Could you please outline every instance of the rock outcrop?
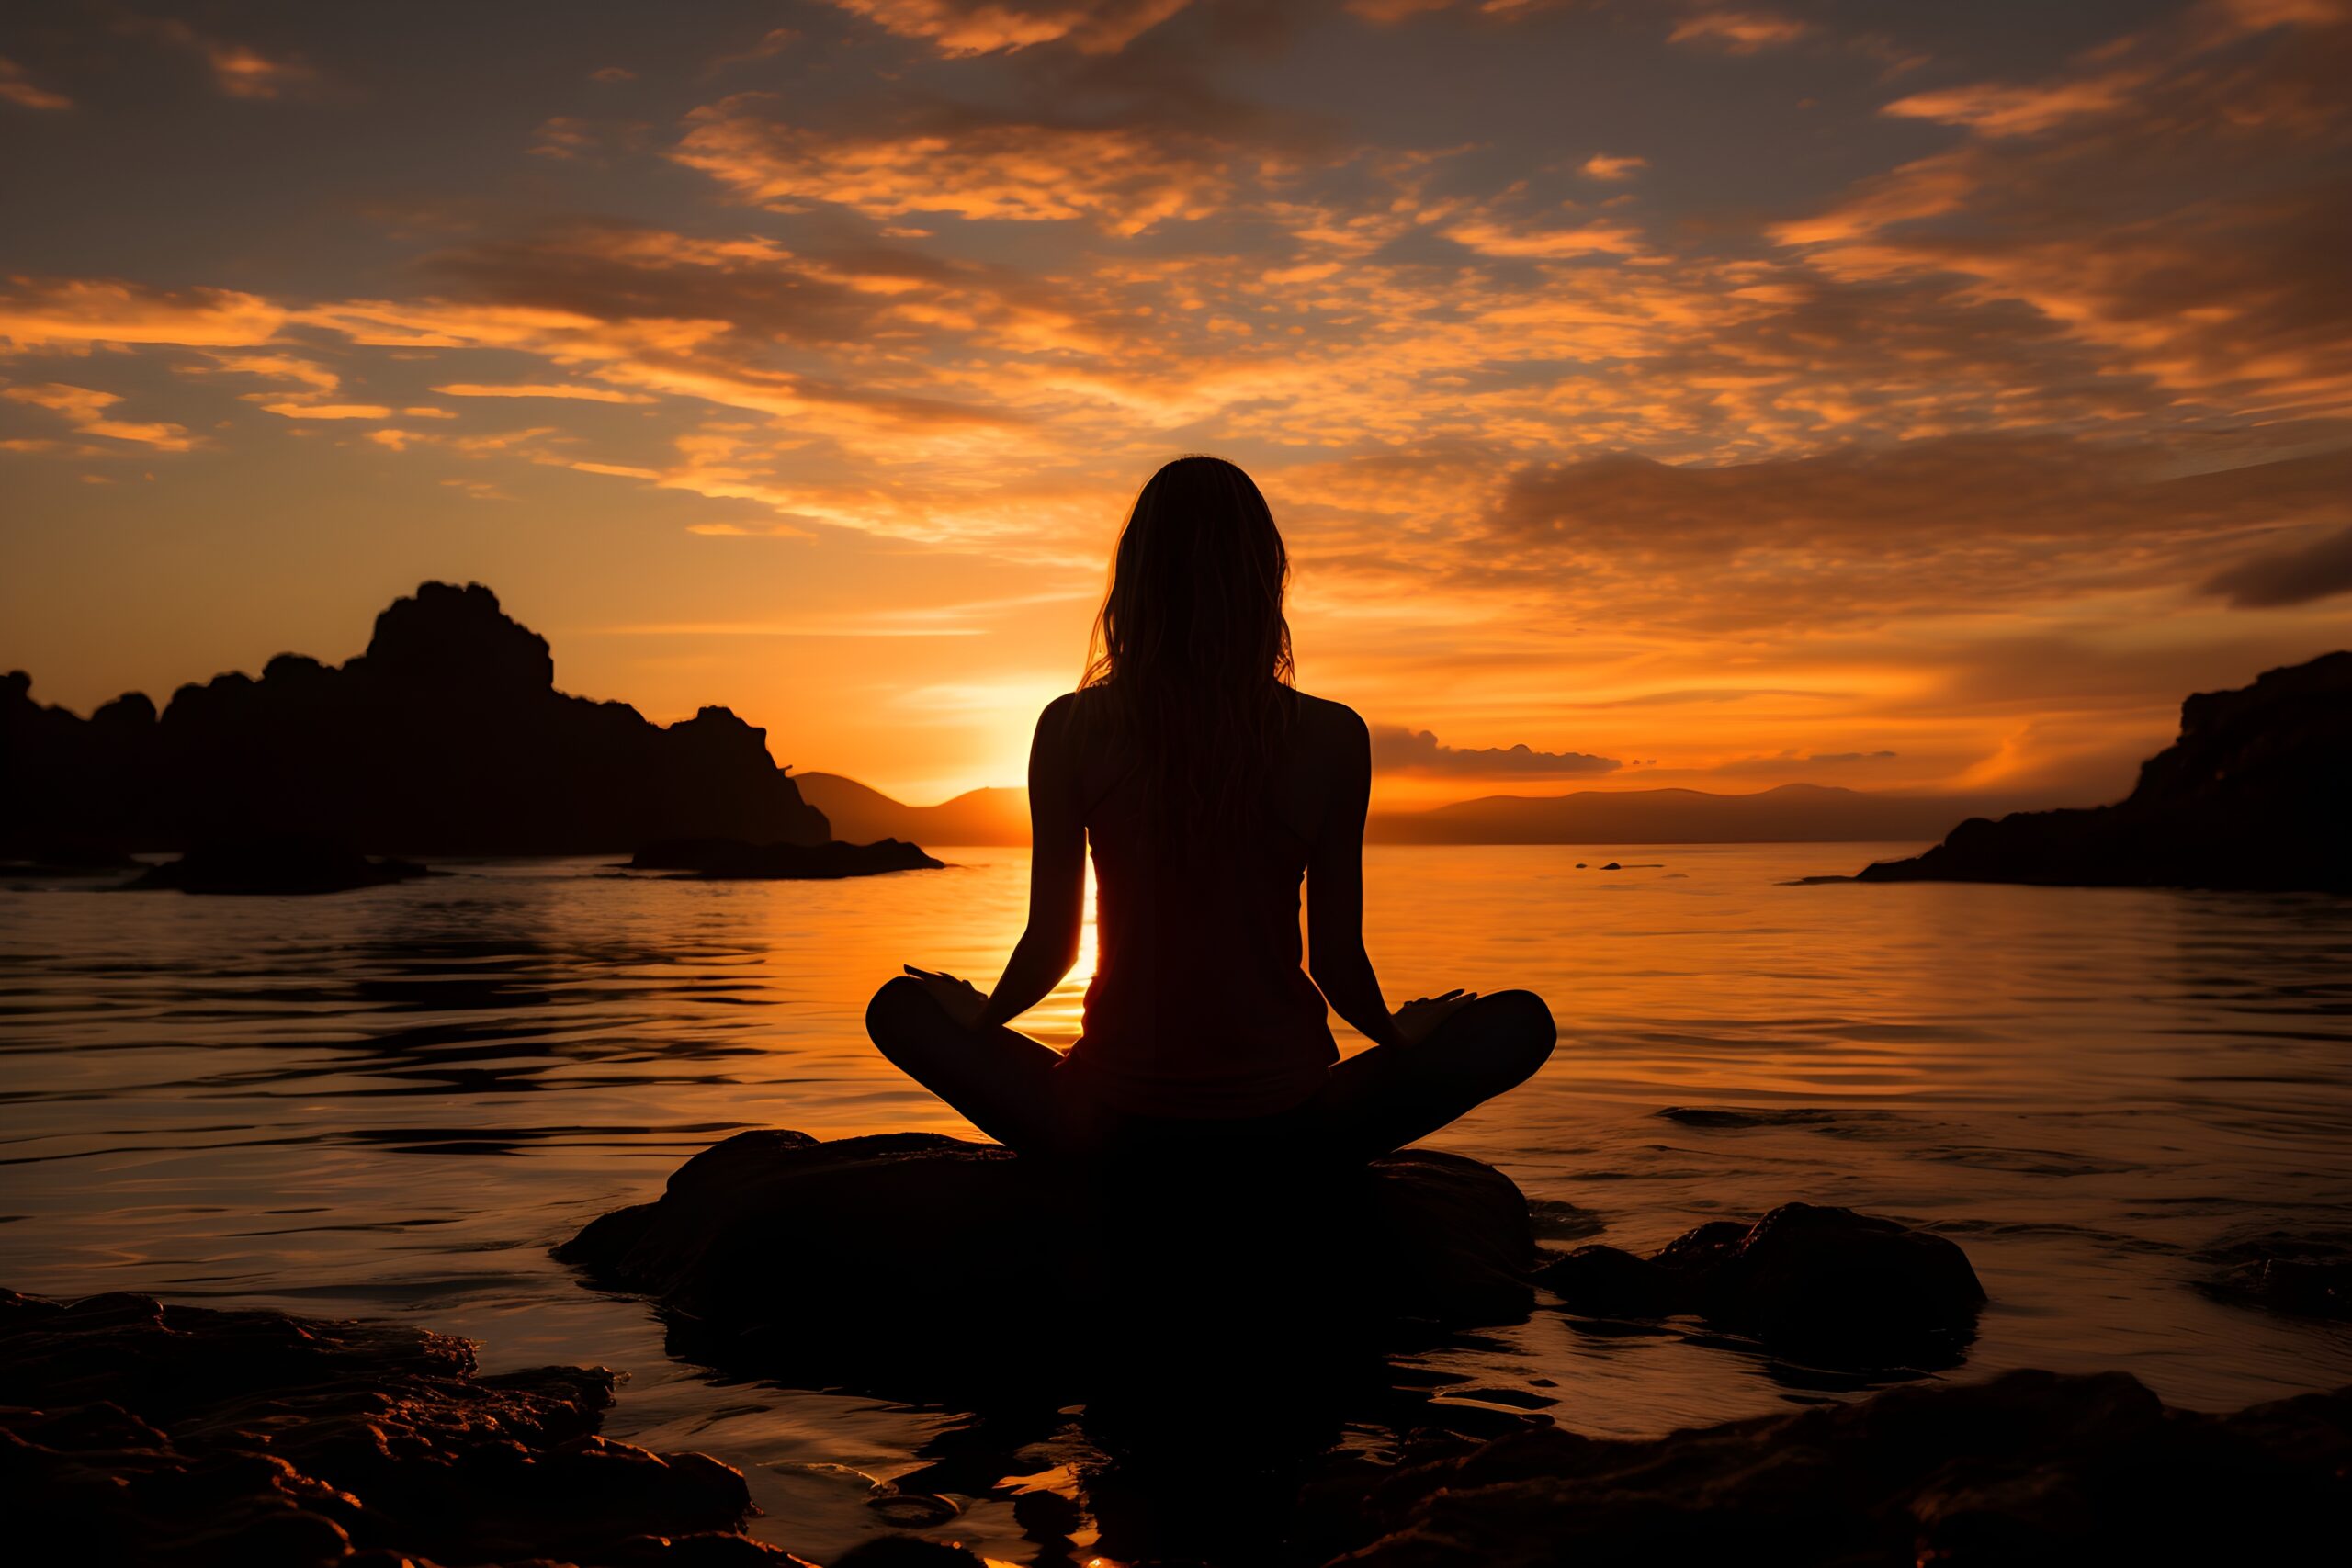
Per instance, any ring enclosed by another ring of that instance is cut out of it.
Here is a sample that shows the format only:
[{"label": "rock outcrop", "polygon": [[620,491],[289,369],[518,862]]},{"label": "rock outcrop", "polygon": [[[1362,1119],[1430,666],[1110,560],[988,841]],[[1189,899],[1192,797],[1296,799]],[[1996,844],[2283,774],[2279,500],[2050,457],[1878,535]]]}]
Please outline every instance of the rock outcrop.
[{"label": "rock outcrop", "polygon": [[1752,1337],[1773,1351],[1832,1368],[1952,1364],[1970,1340],[1985,1294],[1962,1249],[1944,1237],[1840,1208],[1792,1203],[1774,1209],[1756,1223],[1715,1222],[1692,1229],[1647,1259],[1601,1244],[1581,1247],[1545,1264],[1535,1277],[1578,1314],[1644,1319],[1693,1314],[1715,1326]]},{"label": "rock outcrop", "polygon": [[1304,1527],[1317,1543],[1308,1556],[1355,1568],[1648,1568],[1657,1564],[1736,1563],[1856,1568],[2118,1562],[2172,1565],[2307,1561],[2335,1549],[2352,1502],[2352,1389],[2288,1399],[2222,1417],[2165,1408],[2150,1390],[2122,1372],[2077,1377],[2018,1371],[1978,1385],[1908,1385],[1867,1399],[1634,1440],[1593,1439],[1555,1428],[1530,1428],[1453,1456],[1406,1466],[1368,1488],[1327,1494]]},{"label": "rock outcrop", "polygon": [[891,838],[864,844],[835,841],[818,844],[753,843],[736,839],[702,838],[664,840],[639,850],[628,865],[630,870],[686,873],[705,880],[826,880],[885,874],[896,871],[941,868],[943,863],[913,844]]},{"label": "rock outcrop", "polygon": [[[1534,1301],[1527,1275],[1537,1257],[1523,1198],[1507,1177],[1461,1156],[1411,1150],[1340,1177],[1288,1184],[1248,1165],[1193,1159],[1138,1185],[1110,1180],[1084,1189],[998,1146],[916,1133],[821,1142],[787,1130],[741,1134],[700,1154],[674,1173],[658,1201],[605,1214],[555,1251],[601,1285],[652,1295],[704,1357],[796,1379],[921,1389],[1012,1376],[1034,1392],[1074,1368],[1196,1352],[1226,1320],[1263,1345],[1282,1345],[1295,1328],[1321,1348],[1367,1338],[1401,1321],[1461,1325],[1521,1319]],[[1055,1305],[1099,1300],[1120,1303],[1107,1318]]]},{"label": "rock outcrop", "polygon": [[2267,671],[2245,689],[2193,694],[2184,703],[2179,739],[2145,763],[2131,795],[2112,806],[1969,818],[1920,857],[1871,864],[1858,875],[1861,881],[1943,880],[2088,886],[2163,886],[2222,889],[2352,891],[2352,652],[2335,652],[2298,666]]},{"label": "rock outcrop", "polygon": [[280,834],[196,847],[174,862],[150,867],[126,885],[130,890],[174,890],[200,895],[310,895],[348,891],[437,874],[427,867],[395,858],[372,860],[334,840],[322,837]]},{"label": "rock outcrop", "polygon": [[503,614],[488,588],[428,582],[379,615],[366,652],[338,667],[290,653],[271,659],[258,680],[237,672],[182,687],[162,712],[138,693],[102,705],[86,719],[35,703],[21,671],[0,681],[0,856],[33,857],[42,845],[67,840],[138,851],[175,849],[265,831],[335,834],[369,854],[623,854],[664,838],[700,834],[806,844],[825,841],[829,827],[767,752],[764,732],[718,706],[665,728],[647,721],[630,705],[566,695],[557,689],[547,641]]},{"label": "rock outcrop", "polygon": [[740,1473],[698,1453],[659,1454],[595,1435],[615,1381],[604,1369],[548,1368],[482,1377],[467,1342],[413,1327],[163,1305],[145,1296],[117,1293],[66,1303],[0,1292],[0,1507],[17,1560],[201,1568],[319,1568],[363,1554],[370,1564],[560,1562],[627,1568],[789,1568],[796,1559],[735,1533],[752,1507]]}]

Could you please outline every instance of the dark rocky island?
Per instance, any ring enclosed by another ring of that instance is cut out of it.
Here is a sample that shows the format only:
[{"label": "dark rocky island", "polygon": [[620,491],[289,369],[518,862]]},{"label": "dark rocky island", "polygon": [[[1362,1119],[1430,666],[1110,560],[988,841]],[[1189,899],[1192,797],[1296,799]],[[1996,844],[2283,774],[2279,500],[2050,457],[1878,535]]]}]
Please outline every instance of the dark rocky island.
[{"label": "dark rocky island", "polygon": [[396,858],[369,859],[334,839],[280,834],[238,841],[198,845],[174,862],[150,867],[125,886],[132,891],[175,890],[193,894],[234,896],[322,894],[386,885],[437,874],[424,866]]},{"label": "dark rocky island", "polygon": [[683,873],[705,880],[827,880],[921,869],[939,869],[944,863],[910,843],[889,838],[868,843],[752,843],[738,839],[703,838],[667,840],[640,849],[628,863],[630,870]]},{"label": "dark rocky island", "polygon": [[53,861],[56,844],[143,852],[220,845],[278,833],[329,837],[370,855],[628,853],[662,839],[700,836],[814,845],[829,839],[828,824],[768,754],[764,733],[719,706],[663,728],[625,705],[560,693],[547,640],[504,615],[488,588],[428,582],[380,613],[366,651],[337,667],[289,652],[271,659],[258,680],[235,672],[181,688],[160,713],[145,695],[129,693],[84,717],[34,702],[23,671],[0,682],[0,860]]},{"label": "dark rocky island", "polygon": [[2092,808],[2031,812],[1963,821],[1938,846],[1913,859],[1872,863],[1857,879],[1873,882],[1928,880],[2352,893],[2352,652],[2338,651],[2301,665],[2267,671],[2245,689],[2192,694],[2184,703],[2178,740],[2143,764],[2136,786],[2123,802]]}]

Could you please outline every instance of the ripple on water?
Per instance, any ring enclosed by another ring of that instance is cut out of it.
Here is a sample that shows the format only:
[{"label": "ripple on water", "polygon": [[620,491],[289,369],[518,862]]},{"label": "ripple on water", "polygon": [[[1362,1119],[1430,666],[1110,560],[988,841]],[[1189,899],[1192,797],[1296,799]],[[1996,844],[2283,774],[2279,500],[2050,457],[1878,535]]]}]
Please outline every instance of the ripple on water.
[{"label": "ripple on water", "polygon": [[[871,1055],[860,1024],[866,994],[907,961],[988,979],[1021,926],[1026,868],[1017,852],[961,850],[948,871],[828,885],[609,880],[601,862],[465,863],[454,876],[327,899],[118,899],[88,892],[0,891],[0,1284],[56,1294],[130,1288],[344,1314],[397,1314],[480,1340],[486,1368],[594,1360],[631,1372],[607,1429],[618,1438],[715,1452],[751,1475],[766,1539],[822,1560],[902,1515],[951,1517],[957,1536],[1008,1560],[1079,1556],[1093,1540],[1085,1487],[1102,1461],[1072,1413],[930,1410],[732,1380],[672,1357],[641,1303],[582,1288],[542,1254],[601,1210],[647,1198],[687,1153],[741,1127],[791,1126],[820,1135],[967,1128]],[[1806,1200],[1890,1214],[1961,1239],[1993,1296],[1962,1377],[2024,1365],[2134,1371],[2175,1403],[2216,1409],[2352,1379],[2352,1332],[2200,1294],[2192,1254],[2352,1230],[2352,906],[2341,900],[1930,885],[1780,886],[1908,850],[1905,845],[1464,850],[1377,847],[1368,853],[1369,938],[1392,995],[1530,986],[1552,1000],[1562,1043],[1537,1078],[1437,1140],[1502,1167],[1532,1194],[1538,1235],[1557,1246],[1599,1236],[1645,1253],[1696,1224]],[[1544,1419],[1600,1435],[1638,1435],[1857,1391],[1685,1324],[1607,1324],[1544,1309],[1527,1322],[1398,1358],[1396,1388],[1465,1426]],[[1023,1020],[1056,1046],[1076,1033],[1081,974]],[[1577,861],[1669,862],[1672,873],[1595,878]],[[1394,1456],[1377,1422],[1343,1441]]]}]

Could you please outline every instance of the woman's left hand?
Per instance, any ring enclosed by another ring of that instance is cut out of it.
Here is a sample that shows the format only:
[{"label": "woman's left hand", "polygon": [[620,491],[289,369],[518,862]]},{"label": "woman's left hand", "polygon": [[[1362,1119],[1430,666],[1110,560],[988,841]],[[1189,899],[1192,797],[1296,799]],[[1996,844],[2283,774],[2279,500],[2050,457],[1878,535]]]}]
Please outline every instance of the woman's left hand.
[{"label": "woman's left hand", "polygon": [[987,998],[969,983],[944,972],[931,972],[908,964],[902,966],[906,974],[917,979],[956,1023],[967,1029],[974,1028]]}]

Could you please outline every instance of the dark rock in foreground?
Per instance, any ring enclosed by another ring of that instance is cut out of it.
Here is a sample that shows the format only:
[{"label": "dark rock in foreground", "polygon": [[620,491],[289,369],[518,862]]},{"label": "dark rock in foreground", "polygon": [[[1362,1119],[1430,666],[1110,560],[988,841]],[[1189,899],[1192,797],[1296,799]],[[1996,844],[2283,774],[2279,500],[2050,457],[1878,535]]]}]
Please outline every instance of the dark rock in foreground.
[{"label": "dark rock in foreground", "polygon": [[[362,1568],[501,1563],[617,1568],[801,1568],[797,1559],[734,1533],[750,1506],[741,1475],[699,1454],[656,1454],[595,1435],[614,1382],[604,1370],[551,1368],[481,1377],[465,1342],[408,1326],[177,1307],[123,1293],[62,1303],[0,1292],[0,1501],[9,1549],[23,1560],[197,1568]],[[1398,1568],[1637,1568],[1700,1562],[1867,1568],[2028,1564],[2278,1562],[2331,1560],[2352,1501],[2352,1388],[2283,1400],[2221,1416],[2168,1409],[2131,1376],[2015,1371],[1981,1384],[1917,1384],[1870,1397],[1639,1439],[1597,1439],[1532,1425],[1486,1443],[1423,1433],[1390,1466],[1335,1450],[1304,1471],[1296,1507],[1216,1559]],[[974,1562],[944,1542],[895,1535],[843,1553],[839,1568]],[[1178,1505],[1214,1508],[1216,1488],[1246,1483],[1223,1452],[1206,1452]],[[925,1295],[942,1323],[977,1306],[967,1281],[943,1273]],[[770,1155],[831,1147],[836,1169],[888,1156],[774,1134]],[[1026,1308],[1064,1324],[1083,1302],[1030,1295]],[[1224,1406],[1229,1433],[1259,1417],[1254,1392]],[[796,1288],[820,1293],[842,1280],[813,1270]],[[1087,1501],[1098,1518],[1112,1506],[1093,1476]]]},{"label": "dark rock in foreground", "polygon": [[[1526,1276],[1536,1257],[1524,1199],[1507,1177],[1462,1156],[1410,1150],[1358,1170],[1295,1184],[1250,1165],[1190,1157],[1144,1181],[1106,1181],[1086,1190],[996,1146],[917,1133],[820,1142],[796,1132],[739,1134],[676,1170],[660,1201],[603,1215],[555,1252],[602,1285],[650,1294],[698,1337],[697,1354],[820,1382],[966,1384],[1000,1376],[1039,1386],[1074,1367],[1196,1353],[1227,1322],[1263,1344],[1299,1327],[1325,1347],[1404,1321],[1460,1326],[1522,1319],[1533,1302]],[[1099,1314],[1067,1303],[1116,1303]]]},{"label": "dark rock in foreground", "polygon": [[1350,1568],[1608,1568],[1702,1563],[1805,1565],[1843,1568],[2084,1563],[2197,1564],[2315,1561],[2340,1549],[2352,1501],[2352,1388],[2276,1402],[2222,1417],[2165,1408],[2146,1387],[2121,1372],[2080,1377],[2017,1371],[1980,1385],[1901,1387],[1864,1401],[1692,1429],[1649,1440],[1596,1440],[1555,1428],[1530,1428],[1453,1457],[1404,1468],[1362,1495],[1324,1498],[1330,1514],[1317,1533]]},{"label": "dark rock in foreground", "polygon": [[629,863],[629,870],[687,872],[708,880],[827,880],[876,874],[906,870],[942,868],[944,863],[912,844],[890,838],[864,845],[835,841],[809,844],[786,842],[752,843],[736,838],[671,839],[641,849]]},{"label": "dark rock in foreground", "polygon": [[373,860],[333,840],[300,835],[274,835],[196,847],[176,861],[152,867],[125,886],[133,890],[176,890],[197,895],[308,895],[341,892],[440,874],[423,865],[394,858]]},{"label": "dark rock in foreground", "polygon": [[1753,1224],[1719,1221],[1697,1227],[1646,1259],[1608,1246],[1584,1246],[1544,1265],[1535,1277],[1579,1314],[1642,1319],[1694,1314],[1714,1325],[1753,1337],[1774,1351],[1833,1368],[1951,1363],[1969,1341],[1985,1295],[1962,1249],[1944,1237],[1840,1208],[1792,1203],[1773,1210]]},{"label": "dark rock in foreground", "polygon": [[734,1533],[751,1508],[741,1474],[701,1454],[659,1454],[596,1436],[615,1380],[604,1369],[552,1368],[481,1377],[467,1342],[405,1326],[161,1305],[148,1296],[116,1293],[63,1303],[0,1291],[0,1502],[11,1551],[35,1552],[18,1561],[264,1568],[314,1568],[368,1551],[376,1563],[569,1562],[620,1568],[792,1564],[793,1558]]},{"label": "dark rock in foreground", "polygon": [[2244,689],[2195,694],[2185,700],[2179,739],[2145,763],[2131,796],[2116,805],[1964,820],[1938,846],[1913,859],[1873,863],[1858,875],[1861,881],[1944,880],[2086,886],[2165,886],[2220,889],[2352,891],[2352,652],[2334,652],[2301,665],[2267,671]]}]

